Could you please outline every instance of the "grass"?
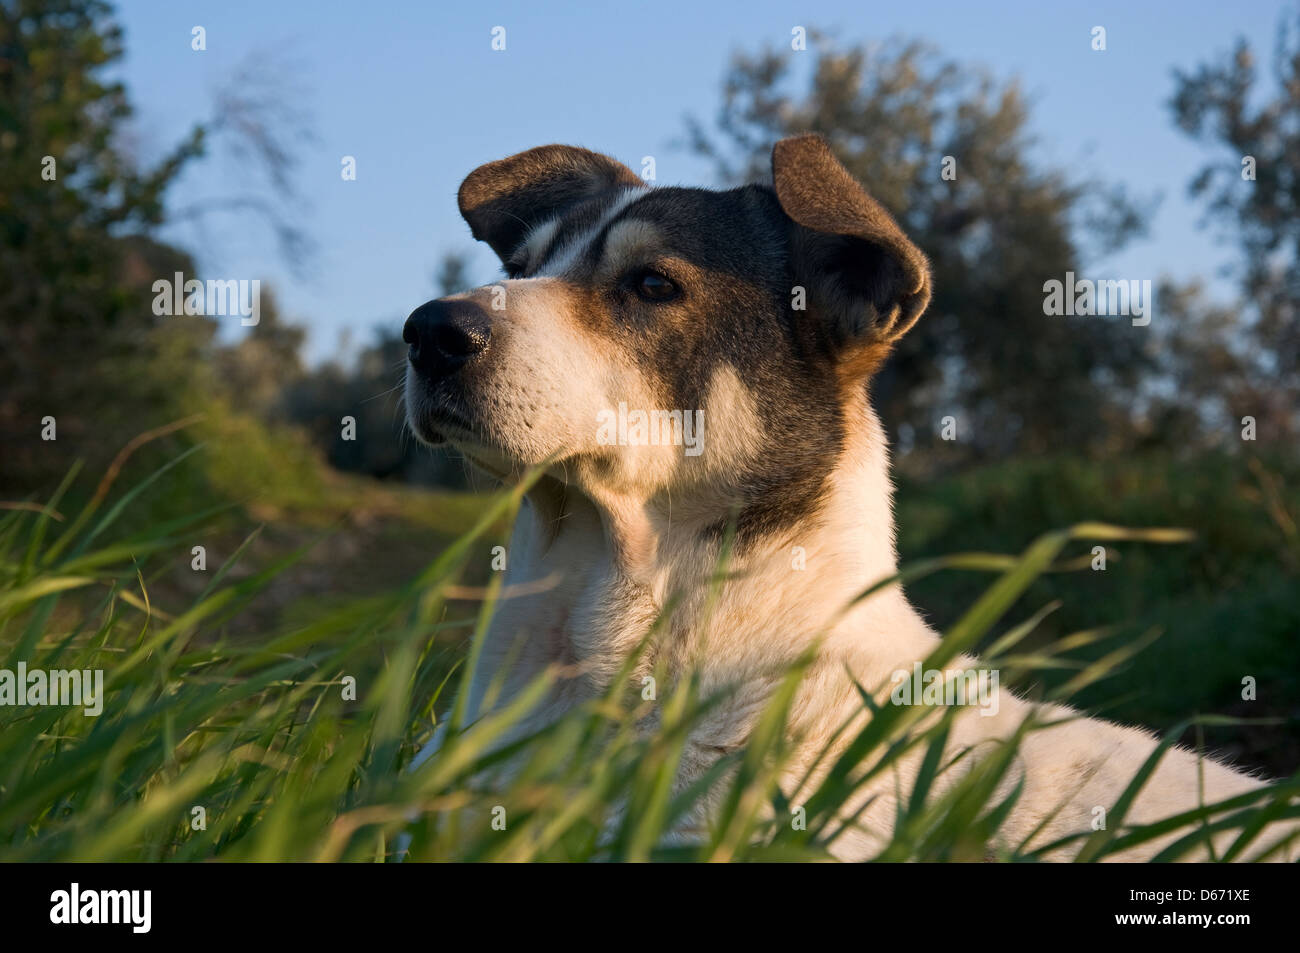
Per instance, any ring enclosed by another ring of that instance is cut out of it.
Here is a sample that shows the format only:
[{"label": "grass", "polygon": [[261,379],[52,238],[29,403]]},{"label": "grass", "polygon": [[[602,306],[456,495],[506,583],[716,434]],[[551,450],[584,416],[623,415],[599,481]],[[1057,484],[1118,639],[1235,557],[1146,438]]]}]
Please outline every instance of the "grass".
[{"label": "grass", "polygon": [[[1086,709],[1104,709],[1111,717],[1168,731],[1194,710],[1275,720],[1246,730],[1229,724],[1204,730],[1208,742],[1223,756],[1274,775],[1288,775],[1300,761],[1300,599],[1300,540],[1295,527],[1300,508],[1300,468],[1295,460],[1209,453],[1188,459],[1155,453],[1102,463],[1067,457],[1009,460],[941,479],[901,479],[898,516],[901,557],[908,562],[959,549],[1016,548],[1045,528],[1096,519],[1120,525],[1187,526],[1195,535],[1176,548],[1106,543],[1106,570],[1043,574],[1012,610],[1027,615],[1043,604],[1059,601],[1061,607],[1042,623],[1029,645],[1056,640],[1072,632],[1119,624],[1121,638],[1135,638],[1156,627],[1163,633],[1148,649],[1075,700]],[[909,587],[909,595],[937,628],[946,629],[978,595],[984,582],[976,575],[948,575],[924,579]],[[1081,648],[1077,657],[1094,661],[1107,650],[1101,645]],[[1257,683],[1256,700],[1242,701],[1243,677]],[[1044,684],[1057,685],[1068,673],[1042,672]]]},{"label": "grass", "polygon": [[[521,497],[518,488],[485,501],[447,500],[450,521],[472,521],[424,569],[393,586],[296,614],[254,640],[239,623],[311,553],[311,543],[250,570],[243,566],[259,537],[256,528],[205,576],[203,589],[181,606],[159,606],[152,583],[187,562],[194,533],[229,515],[221,504],[134,526],[124,517],[184,469],[189,456],[169,462],[122,492],[104,481],[74,516],[62,513],[75,472],[48,503],[0,512],[0,669],[104,670],[106,697],[102,714],[88,718],[77,708],[0,706],[0,860],[166,861],[388,861],[403,851],[415,860],[823,860],[853,823],[844,810],[864,783],[888,774],[905,754],[922,753],[920,776],[902,804],[881,860],[1036,860],[1044,848],[1000,841],[998,833],[1020,790],[1004,793],[1019,739],[951,761],[943,755],[951,709],[874,705],[875,686],[862,686],[870,720],[842,734],[795,805],[779,782],[792,754],[783,725],[804,664],[791,667],[746,745],[689,787],[674,782],[691,726],[722,698],[702,695],[697,680],[681,677],[649,701],[628,681],[539,732],[502,743],[547,686],[545,676],[498,710],[474,721],[450,702],[493,608],[494,582],[475,616],[450,611],[452,598],[483,543],[508,522]],[[1058,700],[1093,691],[1132,658],[1132,648],[1107,647],[1089,664],[1070,655],[1090,638],[1045,636],[1042,604],[1008,627],[1000,621],[1097,542],[1130,552],[1182,536],[1085,523],[1041,536],[1017,556],[959,555],[926,559],[903,570],[909,586],[985,576],[965,608],[955,612],[927,669],[980,645],[1009,682]],[[1185,855],[1217,830],[1237,831],[1229,856],[1251,857],[1261,820],[1292,815],[1300,777],[1148,828],[1125,825],[1121,818],[1163,747],[1110,811],[1111,826],[1064,844],[1086,861],[1173,831],[1183,834],[1161,859]],[[412,759],[440,720],[447,734],[437,754],[413,770]],[[1201,716],[1173,727],[1166,739],[1227,720]],[[709,818],[685,838],[667,836],[707,805]],[[1047,679],[1065,659],[1067,676]]]}]

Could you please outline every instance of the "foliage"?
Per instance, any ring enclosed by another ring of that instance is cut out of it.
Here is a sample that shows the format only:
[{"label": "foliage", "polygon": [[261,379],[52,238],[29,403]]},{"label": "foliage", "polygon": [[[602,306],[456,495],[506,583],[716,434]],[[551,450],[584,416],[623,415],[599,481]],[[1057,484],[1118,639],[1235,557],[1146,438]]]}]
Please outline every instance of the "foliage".
[{"label": "foliage", "polygon": [[[500,746],[501,738],[544,691],[547,674],[498,711],[473,720],[453,709],[440,750],[416,768],[411,757],[429,739],[458,664],[442,640],[463,623],[444,621],[446,593],[479,537],[518,507],[519,488],[497,496],[474,528],[398,589],[359,600],[252,643],[227,638],[229,624],[301,554],[239,579],[233,573],[245,549],[236,550],[191,605],[172,613],[152,602],[148,580],[154,560],[167,560],[206,516],[199,511],[123,540],[109,534],[119,514],[167,473],[160,472],[113,500],[101,496],[65,527],[51,521],[60,494],[39,514],[19,509],[0,521],[0,658],[6,668],[104,669],[107,699],[98,717],[60,707],[0,708],[0,860],[391,860],[400,857],[445,860],[821,860],[852,822],[841,810],[864,781],[886,775],[905,752],[924,752],[922,769],[879,860],[1038,860],[1047,844],[1002,842],[997,833],[1019,791],[995,800],[1028,724],[1009,742],[947,762],[940,758],[953,709],[885,705],[826,757],[827,771],[794,806],[779,782],[790,751],[783,728],[800,665],[777,686],[752,738],[696,785],[673,784],[690,726],[714,703],[689,676],[666,684],[658,701],[648,702],[616,677],[609,694],[521,740]],[[1173,860],[1220,830],[1236,831],[1230,855],[1257,856],[1257,819],[1289,815],[1300,777],[1148,827],[1122,823],[1123,807],[1145,780],[1141,772],[1112,808],[1112,825],[1055,844],[1088,861],[1154,837],[1181,834],[1161,855]],[[910,578],[954,565],[996,571],[1000,577],[952,626],[925,664],[933,669],[994,633],[997,621],[1073,540],[1166,539],[1090,523],[1042,537],[1017,557],[951,556],[905,572]],[[712,790],[718,810],[684,839],[665,837]],[[1031,622],[1001,632],[1000,653],[1010,651],[1033,629]],[[1069,690],[1102,677],[1111,666],[1103,664],[1076,677]],[[499,771],[506,757],[523,766],[502,780]],[[355,678],[355,699],[343,690]]]},{"label": "foliage", "polygon": [[[899,544],[905,562],[955,550],[1015,548],[1045,525],[1064,525],[1092,517],[1121,525],[1144,524],[1185,526],[1195,534],[1185,545],[1161,550],[1107,543],[1105,569],[1043,575],[1015,608],[1025,614],[1044,604],[1059,603],[1059,608],[1040,624],[1038,637],[1049,639],[1122,623],[1115,638],[1134,639],[1156,628],[1162,633],[1149,648],[1114,673],[1103,687],[1080,693],[1079,701],[1119,718],[1166,730],[1193,711],[1282,719],[1281,724],[1244,731],[1227,727],[1206,730],[1207,742],[1218,751],[1275,774],[1289,773],[1300,759],[1295,702],[1300,696],[1300,648],[1294,636],[1300,624],[1300,605],[1294,594],[1300,586],[1300,474],[1289,455],[1251,456],[1212,453],[1178,456],[1152,451],[1116,462],[1091,462],[1064,455],[996,463],[937,480],[904,474],[898,490]],[[935,626],[945,629],[980,592],[977,580],[959,575],[922,579],[909,587],[909,596]],[[1242,702],[1242,679],[1249,675],[1257,682],[1258,700]],[[1061,684],[1070,672],[1041,673],[1044,685]],[[1106,650],[1101,646],[1081,651],[1079,659],[1098,659]]]},{"label": "foliage", "polygon": [[1231,395],[1233,409],[1257,417],[1261,430],[1275,440],[1294,439],[1300,432],[1296,411],[1300,404],[1300,18],[1280,21],[1273,58],[1273,89],[1266,89],[1258,76],[1257,56],[1243,39],[1218,62],[1175,73],[1176,90],[1170,104],[1177,126],[1190,137],[1215,148],[1217,156],[1205,165],[1190,185],[1190,193],[1206,203],[1206,222],[1221,234],[1235,238],[1240,249],[1236,272],[1243,300],[1235,309],[1210,311],[1227,332],[1219,336],[1230,356],[1217,367],[1193,368],[1210,374],[1188,373],[1183,380],[1198,397],[1217,387]]},{"label": "foliage", "polygon": [[[1150,363],[1137,330],[1113,319],[1046,317],[1042,284],[1071,270],[1083,277],[1084,261],[1074,233],[1107,234],[1104,250],[1112,249],[1140,232],[1142,213],[1123,193],[1032,165],[1028,109],[1016,83],[998,83],[988,73],[961,65],[916,42],[841,49],[823,40],[809,54],[816,58],[802,90],[792,79],[792,58],[775,49],[736,56],[723,82],[723,102],[712,133],[697,119],[689,124],[694,150],[715,160],[721,177],[730,182],[770,179],[769,156],[772,143],[783,136],[812,131],[825,136],[842,162],[899,221],[932,262],[934,297],[925,317],[905,337],[872,388],[885,419],[898,424],[918,447],[935,444],[939,417],[954,412],[969,438],[963,446],[982,454],[1033,453],[1052,447],[1098,448],[1123,431],[1125,398]],[[951,160],[953,176],[944,177],[944,163]]]}]

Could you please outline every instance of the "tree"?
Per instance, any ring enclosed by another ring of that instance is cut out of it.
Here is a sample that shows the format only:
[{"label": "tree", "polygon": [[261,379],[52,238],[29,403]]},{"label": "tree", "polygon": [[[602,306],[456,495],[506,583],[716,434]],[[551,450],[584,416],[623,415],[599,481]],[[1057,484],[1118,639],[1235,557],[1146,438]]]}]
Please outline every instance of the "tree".
[{"label": "tree", "polygon": [[[109,20],[109,7],[97,0],[3,0],[0,4],[0,334],[0,439],[7,448],[6,482],[22,483],[55,459],[67,460],[56,448],[76,443],[82,455],[100,456],[119,433],[116,420],[94,420],[90,408],[116,419],[143,406],[170,404],[175,378],[161,359],[163,342],[148,333],[154,322],[146,296],[150,277],[174,266],[192,270],[184,256],[154,243],[120,237],[149,230],[163,219],[163,195],[184,164],[203,149],[203,130],[198,127],[157,166],[141,170],[119,149],[116,132],[131,113],[124,88],[106,75],[122,53],[120,29]],[[40,419],[55,416],[63,444],[42,444],[38,437]],[[187,347],[199,347],[207,330],[196,327]],[[130,425],[143,430],[150,422],[133,420]],[[156,373],[137,373],[150,365]]]},{"label": "tree", "polygon": [[234,408],[266,420],[283,417],[283,395],[304,373],[301,350],[307,332],[302,326],[288,323],[281,317],[275,295],[264,289],[261,297],[260,320],[236,344],[216,350],[212,357],[216,380]]},{"label": "tree", "polygon": [[[184,168],[202,156],[215,137],[242,148],[267,175],[266,190],[283,195],[292,158],[284,144],[297,138],[278,107],[268,114],[275,99],[236,76],[242,95],[220,95],[213,114],[195,123],[181,142],[157,163],[145,168],[121,147],[123,129],[133,114],[125,89],[111,74],[123,54],[122,33],[103,0],[0,0],[0,440],[7,449],[2,483],[26,492],[61,475],[75,456],[97,466],[133,435],[181,416],[201,400],[194,392],[206,375],[197,372],[209,355],[215,324],[202,315],[162,316],[153,313],[154,281],[179,273],[197,278],[191,257],[150,237],[168,215],[165,199]],[[286,249],[297,249],[293,226],[274,205],[258,204],[256,191],[233,200],[236,207],[267,216]],[[188,217],[223,208],[220,199],[206,199],[181,213]],[[57,441],[41,441],[41,420],[52,415],[57,422]]]},{"label": "tree", "polygon": [[443,256],[435,273],[434,280],[438,295],[444,297],[460,292],[471,286],[468,271],[470,259],[469,254],[458,252],[446,252]]},{"label": "tree", "polygon": [[[1094,255],[1115,249],[1139,231],[1144,212],[1121,192],[1035,168],[1028,159],[1027,109],[1015,83],[1000,85],[983,72],[958,66],[918,43],[840,50],[818,35],[809,54],[770,51],[736,57],[725,77],[721,109],[712,132],[696,119],[687,120],[692,149],[714,160],[724,183],[766,179],[771,144],[780,137],[809,131],[823,134],[843,163],[895,216],[932,261],[935,293],[928,312],[903,340],[872,389],[887,421],[911,431],[917,444],[937,445],[940,418],[957,417],[959,438],[981,454],[1110,446],[1127,428],[1127,401],[1150,362],[1136,329],[1113,318],[1053,318],[1044,314],[1044,281],[1080,271],[1082,254],[1072,235],[1079,224],[1102,240],[1088,251]],[[810,84],[802,93],[791,92],[789,78],[793,56],[814,55]]]},{"label": "tree", "polygon": [[1275,88],[1267,91],[1258,77],[1255,53],[1240,38],[1231,53],[1212,64],[1203,64],[1189,72],[1175,71],[1176,90],[1170,104],[1176,124],[1189,136],[1216,149],[1222,157],[1206,164],[1189,185],[1190,194],[1206,204],[1206,222],[1235,240],[1241,253],[1235,269],[1242,300],[1234,316],[1220,315],[1205,345],[1235,354],[1231,368],[1219,366],[1212,382],[1223,391],[1232,392],[1235,414],[1256,416],[1261,433],[1278,439],[1300,435],[1300,258],[1300,15],[1292,26],[1285,18],[1279,24],[1272,71]]}]

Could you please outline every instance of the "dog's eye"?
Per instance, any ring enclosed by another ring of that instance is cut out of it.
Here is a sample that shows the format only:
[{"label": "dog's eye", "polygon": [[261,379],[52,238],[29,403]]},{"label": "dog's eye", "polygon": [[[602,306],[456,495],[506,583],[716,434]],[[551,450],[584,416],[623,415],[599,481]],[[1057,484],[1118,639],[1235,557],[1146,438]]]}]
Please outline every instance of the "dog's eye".
[{"label": "dog's eye", "polygon": [[647,271],[640,274],[636,281],[636,289],[639,296],[646,301],[661,302],[674,298],[678,292],[677,286],[669,279],[659,273],[651,271]]}]

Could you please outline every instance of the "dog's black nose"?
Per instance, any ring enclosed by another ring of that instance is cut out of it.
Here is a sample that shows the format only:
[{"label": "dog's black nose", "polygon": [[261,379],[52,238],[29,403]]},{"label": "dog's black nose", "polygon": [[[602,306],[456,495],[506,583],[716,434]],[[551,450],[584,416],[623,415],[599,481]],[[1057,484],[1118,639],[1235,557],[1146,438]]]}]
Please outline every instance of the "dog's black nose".
[{"label": "dog's black nose", "polygon": [[490,320],[481,307],[468,300],[439,300],[429,301],[415,310],[408,318],[404,327],[403,340],[410,345],[409,362],[419,371],[430,374],[445,374],[453,371],[487,349],[490,338]]}]

